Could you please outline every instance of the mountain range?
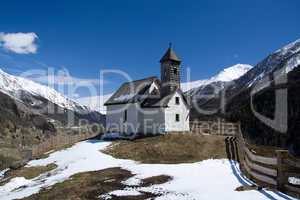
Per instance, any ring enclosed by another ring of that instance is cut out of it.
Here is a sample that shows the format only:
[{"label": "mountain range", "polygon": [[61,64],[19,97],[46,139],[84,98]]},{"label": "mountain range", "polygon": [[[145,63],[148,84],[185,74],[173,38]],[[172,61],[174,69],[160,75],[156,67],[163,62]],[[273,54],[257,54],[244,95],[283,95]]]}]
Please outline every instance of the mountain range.
[{"label": "mountain range", "polygon": [[[299,95],[300,91],[300,40],[297,40],[272,53],[256,65],[250,70],[221,92],[225,93],[226,101],[224,114],[230,121],[239,121],[241,124],[242,132],[249,143],[287,148],[295,155],[300,156],[300,135],[298,131],[300,127],[300,99]],[[215,101],[214,99],[203,105],[205,107]]]},{"label": "mountain range", "polygon": [[[234,80],[238,78],[243,75],[252,68],[252,66],[247,64],[237,64],[230,67],[226,68],[212,77],[208,79],[204,79],[200,80],[192,81],[181,83],[181,90],[187,94],[191,94],[196,91],[205,86],[216,83],[223,84]],[[97,111],[104,114],[106,113],[106,109],[104,105],[103,104],[114,94],[107,94],[102,96],[82,97],[77,99],[77,101],[93,110]]]},{"label": "mountain range", "polygon": [[[294,153],[300,149],[300,136],[296,134],[300,127],[300,99],[299,95],[300,91],[299,83],[300,71],[300,39],[271,54],[253,67],[246,64],[238,64],[223,70],[211,78],[180,84],[191,105],[190,119],[195,120],[213,119],[221,117],[231,121],[239,121],[245,137],[249,142],[266,145],[277,146],[293,149]],[[0,161],[6,159],[2,152],[10,154],[10,159],[20,159],[15,150],[22,146],[29,146],[47,140],[48,135],[65,134],[70,127],[77,127],[81,118],[91,123],[105,124],[105,116],[98,111],[106,112],[103,103],[111,94],[101,97],[89,97],[80,99],[79,103],[66,97],[53,89],[24,78],[12,75],[0,70],[0,146],[1,150]],[[252,112],[254,107],[256,111],[269,118],[274,118],[275,100],[277,89],[283,88],[288,90],[288,130],[283,134],[258,119]],[[277,87],[276,81],[281,73],[287,75],[287,81]],[[252,98],[252,92],[260,85],[259,92]],[[201,111],[209,111],[210,114],[199,112],[199,107]],[[265,79],[269,80],[268,84],[262,84]],[[72,115],[71,124],[69,119]]]}]

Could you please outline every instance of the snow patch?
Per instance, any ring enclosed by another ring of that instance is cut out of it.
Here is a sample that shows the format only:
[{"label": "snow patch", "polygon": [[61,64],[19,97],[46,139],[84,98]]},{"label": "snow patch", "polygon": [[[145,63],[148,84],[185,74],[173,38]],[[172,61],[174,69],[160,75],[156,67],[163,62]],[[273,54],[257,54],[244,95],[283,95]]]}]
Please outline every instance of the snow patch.
[{"label": "snow patch", "polygon": [[149,89],[149,93],[152,93],[154,91],[152,90],[156,90],[154,89],[158,90],[158,87],[156,83],[154,82],[153,82],[150,87]]},{"label": "snow patch", "polygon": [[129,186],[138,186],[142,183],[141,179],[140,179],[135,176],[132,177],[122,182],[122,184]]},{"label": "snow patch", "polygon": [[141,195],[141,193],[132,188],[126,188],[123,190],[119,190],[113,191],[107,194],[109,195],[113,195],[121,197],[122,196],[136,196]]},{"label": "snow patch", "polygon": [[295,185],[299,185],[300,187],[300,177],[289,177],[288,180],[289,183]]},{"label": "snow patch", "polygon": [[285,67],[285,72],[288,73],[292,71],[294,70],[292,69],[296,69],[295,68],[300,66],[300,54],[297,54],[299,55],[293,57],[289,60],[288,61],[284,67]]},{"label": "snow patch", "polygon": [[6,169],[5,169],[1,171],[0,172],[0,181],[2,179],[7,171],[9,171],[9,168],[8,168]]},{"label": "snow patch", "polygon": [[131,93],[129,94],[122,95],[113,99],[115,100],[113,101],[125,101],[133,98],[136,94],[135,93]]},{"label": "snow patch", "polygon": [[256,77],[249,83],[248,84],[248,88],[252,86],[252,85],[258,81],[259,81],[264,77],[265,73],[264,72],[262,73]]},{"label": "snow patch", "polygon": [[290,43],[282,48],[277,50],[277,51],[274,52],[277,53],[278,53],[282,55],[287,54],[289,52],[294,53],[300,50],[300,46],[297,47],[297,46],[300,42],[300,39],[299,39],[295,41],[291,43]]},{"label": "snow patch", "polygon": [[32,183],[32,181],[28,180],[23,177],[18,177],[11,179],[10,182],[1,187],[0,188],[0,197],[2,193],[7,193],[17,189],[23,186],[26,186]]},{"label": "snow patch", "polygon": [[23,198],[39,192],[42,188],[46,188],[63,181],[78,173],[105,169],[115,167],[120,167],[134,174],[136,179],[142,179],[154,176],[165,175],[173,177],[171,181],[161,184],[148,187],[135,187],[134,191],[113,191],[117,194],[138,194],[138,192],[146,191],[161,195],[156,199],[176,199],[180,200],[193,199],[230,199],[237,200],[242,199],[246,200],[259,199],[266,199],[271,196],[274,199],[285,199],[285,195],[265,190],[263,192],[253,191],[238,192],[234,190],[243,184],[249,184],[245,181],[241,182],[242,177],[238,168],[238,164],[234,161],[230,161],[225,159],[219,160],[206,160],[201,162],[180,164],[141,164],[131,160],[117,159],[101,152],[112,143],[99,140],[89,140],[78,143],[70,148],[50,154],[48,158],[38,160],[34,160],[28,163],[28,166],[45,166],[53,162],[59,167],[38,177],[30,180],[19,178],[13,180],[0,188],[0,199],[3,200]]}]

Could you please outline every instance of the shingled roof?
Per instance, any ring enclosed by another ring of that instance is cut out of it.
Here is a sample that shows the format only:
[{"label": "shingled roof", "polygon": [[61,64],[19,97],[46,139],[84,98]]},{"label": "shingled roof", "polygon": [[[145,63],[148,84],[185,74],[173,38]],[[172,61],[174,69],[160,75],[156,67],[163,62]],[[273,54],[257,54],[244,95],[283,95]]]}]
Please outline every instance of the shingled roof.
[{"label": "shingled roof", "polygon": [[106,106],[111,105],[134,103],[140,102],[142,107],[154,108],[157,107],[166,107],[177,90],[182,96],[186,105],[188,105],[187,101],[182,91],[178,89],[170,94],[163,96],[161,95],[160,90],[161,85],[160,80],[156,77],[150,77],[143,79],[124,83],[108,100],[104,105]]},{"label": "shingled roof", "polygon": [[181,62],[181,61],[172,48],[173,47],[169,47],[165,54],[164,55],[161,59],[160,61],[162,64],[162,62],[171,60],[172,61]]},{"label": "shingled roof", "polygon": [[[159,86],[160,82],[158,78],[156,77],[150,77],[148,78],[147,78],[130,82],[127,82],[122,85],[108,100],[104,105],[124,104],[129,103],[141,102],[147,98],[153,90],[154,89],[150,86],[154,83]],[[159,88],[155,89],[159,91]]]},{"label": "shingled roof", "polygon": [[175,94],[177,92],[181,95],[183,99],[185,104],[189,107],[189,104],[181,89],[178,88],[178,89],[167,95],[161,96],[161,94],[153,94],[151,95],[142,102],[142,107],[147,107],[151,108],[156,107],[167,107],[169,102]]}]

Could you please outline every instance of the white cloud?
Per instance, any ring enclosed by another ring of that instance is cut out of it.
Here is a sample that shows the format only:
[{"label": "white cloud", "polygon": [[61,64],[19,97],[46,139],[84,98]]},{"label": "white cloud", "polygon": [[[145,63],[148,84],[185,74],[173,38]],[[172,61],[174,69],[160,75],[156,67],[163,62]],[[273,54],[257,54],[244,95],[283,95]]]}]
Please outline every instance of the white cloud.
[{"label": "white cloud", "polygon": [[35,53],[37,52],[37,48],[36,39],[39,37],[34,33],[0,33],[0,47],[2,47],[6,50],[19,54],[26,54]]}]

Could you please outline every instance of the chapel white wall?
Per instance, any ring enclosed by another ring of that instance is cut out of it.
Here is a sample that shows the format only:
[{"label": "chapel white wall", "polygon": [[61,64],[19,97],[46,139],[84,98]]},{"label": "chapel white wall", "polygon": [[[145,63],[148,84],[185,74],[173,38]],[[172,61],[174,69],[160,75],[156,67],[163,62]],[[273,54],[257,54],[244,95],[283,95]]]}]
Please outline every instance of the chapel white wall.
[{"label": "chapel white wall", "polygon": [[[165,108],[165,131],[168,132],[183,132],[188,131],[190,130],[189,123],[189,108],[186,106],[182,97],[177,91],[170,100],[167,108]],[[175,98],[178,97],[180,98],[180,102],[178,106],[177,103],[176,105]],[[180,122],[176,122],[176,114],[179,114],[180,118]]]},{"label": "chapel white wall", "polygon": [[163,134],[165,131],[165,127],[164,125],[165,121],[164,108],[143,108],[139,118],[141,126],[140,133],[149,134]]},{"label": "chapel white wall", "polygon": [[[138,104],[120,104],[118,105],[111,105],[107,106],[106,125],[108,131],[113,132],[111,131],[129,134],[139,132],[139,124],[137,108]],[[124,121],[125,114],[124,113],[126,109],[127,111],[127,121]]]}]

